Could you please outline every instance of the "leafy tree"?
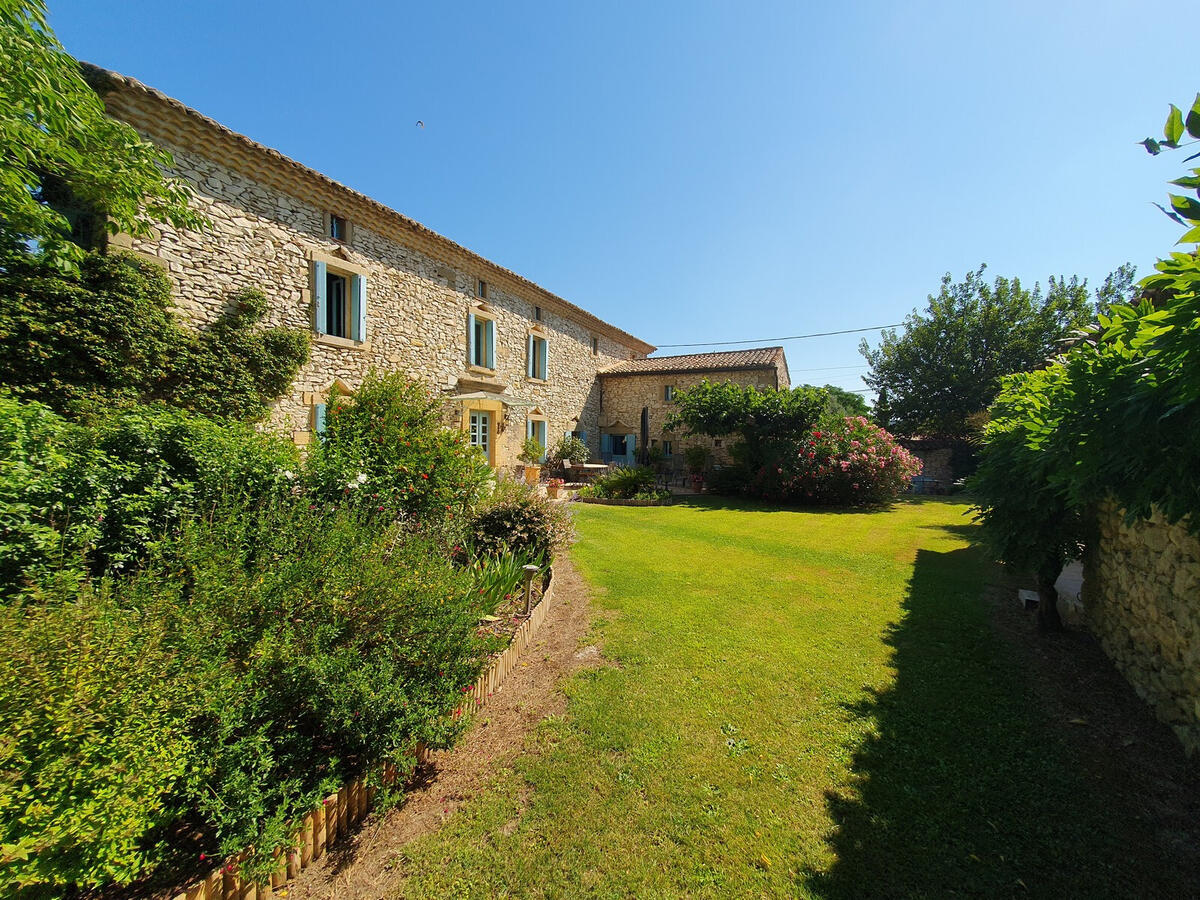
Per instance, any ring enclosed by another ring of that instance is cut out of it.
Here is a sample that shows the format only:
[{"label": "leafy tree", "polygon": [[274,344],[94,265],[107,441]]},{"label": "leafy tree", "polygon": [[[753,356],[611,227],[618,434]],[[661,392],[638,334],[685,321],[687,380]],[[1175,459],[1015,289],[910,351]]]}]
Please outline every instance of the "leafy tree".
[{"label": "leafy tree", "polygon": [[1097,314],[1108,314],[1116,305],[1136,305],[1141,289],[1136,280],[1136,266],[1127,262],[1106,276],[1100,287],[1095,290],[1095,309]]},{"label": "leafy tree", "polygon": [[880,421],[898,433],[948,437],[967,437],[970,417],[986,410],[997,394],[1001,376],[1037,367],[1054,352],[1057,342],[1088,321],[1093,313],[1085,281],[1052,278],[1044,295],[1039,285],[1027,290],[1018,279],[998,277],[990,285],[984,278],[984,265],[956,283],[947,272],[936,296],[931,295],[925,313],[915,311],[906,319],[903,334],[891,329],[882,333],[880,345],[873,350],[864,340],[859,348],[872,369],[864,379],[879,394]]},{"label": "leafy tree", "polygon": [[264,415],[272,402],[287,390],[310,350],[307,333],[298,329],[259,327],[266,312],[266,298],[258,291],[244,291],[234,296],[225,315],[198,331],[180,326],[171,311],[170,281],[159,267],[127,254],[85,254],[77,271],[65,274],[44,259],[16,251],[0,259],[0,371],[0,381],[18,397],[43,403],[60,412],[79,414],[93,406],[157,400],[206,415],[256,421]]},{"label": "leafy tree", "polygon": [[826,395],[823,390],[806,386],[785,390],[760,390],[753,386],[710,382],[706,380],[693,388],[675,394],[675,410],[666,426],[669,431],[682,427],[689,433],[717,437],[734,436],[739,439],[738,451],[747,467],[756,468],[765,463],[776,443],[799,440],[819,418],[826,406]]},{"label": "leafy tree", "polygon": [[803,385],[804,389],[823,390],[827,396],[824,412],[827,417],[839,419],[849,416],[870,416],[871,408],[862,395],[836,386],[827,384],[822,389],[812,385]]},{"label": "leafy tree", "polygon": [[188,207],[190,193],[183,183],[164,174],[173,162],[169,154],[142,139],[132,128],[107,116],[101,98],[86,84],[77,62],[67,54],[47,24],[46,6],[42,0],[0,0],[0,145],[0,241],[6,248],[31,247],[58,266],[72,268],[81,260],[81,251],[74,241],[72,216],[63,203],[108,217],[107,230],[143,235],[154,221],[166,221],[178,227],[195,228],[203,226],[204,219]]}]

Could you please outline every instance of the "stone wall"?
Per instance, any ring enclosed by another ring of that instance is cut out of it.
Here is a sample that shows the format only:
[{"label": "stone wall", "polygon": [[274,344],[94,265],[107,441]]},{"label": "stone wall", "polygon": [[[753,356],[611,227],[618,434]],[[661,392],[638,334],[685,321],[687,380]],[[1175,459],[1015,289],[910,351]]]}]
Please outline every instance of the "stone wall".
[{"label": "stone wall", "polygon": [[1159,515],[1127,525],[1120,511],[1108,504],[1099,514],[1097,543],[1089,550],[1084,577],[1083,602],[1087,622],[1119,669],[1154,710],[1159,719],[1171,725],[1190,754],[1200,751],[1200,541],[1181,524],[1167,525]]},{"label": "stone wall", "polygon": [[674,403],[665,399],[665,388],[669,385],[679,392],[694,387],[704,380],[717,383],[730,382],[741,385],[752,385],[761,389],[775,389],[776,373],[772,367],[758,370],[714,371],[669,374],[665,373],[631,375],[601,374],[603,411],[601,425],[616,421],[631,426],[631,432],[640,435],[641,410],[648,408],[650,446],[660,445],[664,439],[672,442],[673,456],[678,458],[678,465],[683,466],[683,452],[688,446],[701,445],[710,448],[715,463],[726,464],[731,461],[728,452],[731,438],[715,439],[700,435],[689,437],[681,430],[673,434],[664,431],[663,426],[674,410]]},{"label": "stone wall", "polygon": [[[260,287],[271,300],[267,323],[313,330],[312,265],[316,257],[367,275],[367,330],[364,342],[314,335],[311,361],[300,371],[291,392],[275,405],[268,422],[303,444],[310,438],[314,403],[320,402],[336,379],[353,389],[370,369],[403,372],[444,396],[475,390],[503,391],[528,405],[509,406],[496,438],[496,464],[515,465],[529,415],[544,415],[551,447],[568,431],[587,431],[593,454],[599,454],[600,392],[596,375],[600,368],[644,355],[649,346],[549,295],[483,260],[472,268],[470,255],[447,240],[445,254],[427,231],[414,230],[411,242],[381,232],[381,213],[355,220],[354,211],[370,201],[347,190],[343,205],[333,188],[319,199],[269,185],[286,161],[251,159],[260,171],[219,159],[220,140],[232,141],[228,132],[215,133],[212,147],[169,137],[209,126],[192,123],[159,132],[156,115],[167,123],[183,115],[146,91],[108,98],[110,110],[175,155],[175,172],[194,186],[197,210],[212,220],[209,232],[180,231],[164,226],[144,240],[121,235],[114,243],[161,263],[170,273],[179,310],[198,327],[213,320],[235,290]],[[496,321],[496,368],[492,375],[467,366],[467,318],[480,278],[488,282],[486,302]],[[546,329],[549,378],[544,382],[526,378],[526,339],[532,325]],[[328,214],[346,217],[353,226],[346,244],[325,236]],[[461,422],[462,410],[451,405],[446,422]],[[541,320],[535,323],[535,304],[542,307]]]}]

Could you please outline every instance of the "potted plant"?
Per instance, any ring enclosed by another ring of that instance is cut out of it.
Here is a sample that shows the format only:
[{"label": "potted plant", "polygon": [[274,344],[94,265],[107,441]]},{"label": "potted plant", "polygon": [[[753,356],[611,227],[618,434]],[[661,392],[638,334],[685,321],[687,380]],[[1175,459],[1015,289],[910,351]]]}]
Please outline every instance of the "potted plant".
[{"label": "potted plant", "polygon": [[691,480],[693,490],[699,493],[702,488],[704,479],[703,474],[708,464],[711,455],[709,449],[701,445],[692,445],[685,450],[685,457]]},{"label": "potted plant", "polygon": [[547,496],[552,499],[557,499],[564,484],[564,479],[560,478],[550,478],[547,483]]},{"label": "potted plant", "polygon": [[520,453],[518,459],[525,464],[525,480],[527,484],[533,485],[538,483],[540,477],[541,467],[540,462],[544,454],[544,449],[538,440],[532,436],[525,440]]}]

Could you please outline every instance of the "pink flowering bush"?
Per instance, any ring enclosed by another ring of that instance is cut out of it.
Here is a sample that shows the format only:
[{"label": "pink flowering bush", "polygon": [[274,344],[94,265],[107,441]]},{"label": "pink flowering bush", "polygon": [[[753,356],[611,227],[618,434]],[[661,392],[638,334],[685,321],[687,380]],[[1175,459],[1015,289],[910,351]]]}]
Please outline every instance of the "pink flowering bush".
[{"label": "pink flowering bush", "polygon": [[890,433],[861,416],[850,416],[815,427],[777,460],[762,467],[750,484],[750,493],[769,499],[806,504],[852,506],[886,504],[907,488],[912,478],[920,472],[921,464],[911,453],[897,443]]}]

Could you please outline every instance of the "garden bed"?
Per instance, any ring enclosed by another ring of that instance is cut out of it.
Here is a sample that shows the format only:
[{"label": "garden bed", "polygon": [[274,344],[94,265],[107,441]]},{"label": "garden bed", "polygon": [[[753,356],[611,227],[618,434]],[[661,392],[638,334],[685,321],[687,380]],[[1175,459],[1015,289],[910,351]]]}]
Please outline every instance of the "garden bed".
[{"label": "garden bed", "polygon": [[[202,878],[171,895],[174,900],[223,900],[228,897],[249,898],[270,898],[275,889],[282,888],[332,848],[348,839],[352,831],[367,817],[379,789],[372,780],[389,788],[397,782],[399,774],[395,766],[389,763],[380,767],[375,780],[364,774],[324,799],[322,805],[302,817],[295,827],[294,846],[275,848],[279,864],[268,883],[256,886],[242,881],[237,867],[246,853],[229,858]],[[456,718],[486,705],[516,666],[521,656],[533,641],[545,617],[553,595],[553,570],[551,566],[540,585],[535,585],[530,615],[513,614],[511,610],[523,608],[523,594],[507,604],[493,622],[483,622],[480,627],[499,637],[507,633],[510,639],[505,650],[494,653],[454,714]],[[429,762],[430,750],[419,743],[415,749],[418,765]]]},{"label": "garden bed", "polygon": [[673,504],[673,498],[657,500],[643,499],[622,499],[579,496],[575,498],[577,502],[603,505],[618,506],[646,507],[655,506],[665,506]]}]

